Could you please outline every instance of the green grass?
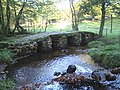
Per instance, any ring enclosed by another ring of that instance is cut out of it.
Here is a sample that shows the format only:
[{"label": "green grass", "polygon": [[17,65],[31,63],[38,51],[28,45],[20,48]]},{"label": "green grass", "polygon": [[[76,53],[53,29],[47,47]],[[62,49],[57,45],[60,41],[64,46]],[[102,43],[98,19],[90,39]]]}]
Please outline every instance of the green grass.
[{"label": "green grass", "polygon": [[0,90],[14,90],[14,88],[15,84],[13,80],[8,79],[6,80],[0,80]]},{"label": "green grass", "polygon": [[[120,19],[113,19],[113,26],[112,31],[113,31],[111,34],[110,30],[111,32],[111,21],[110,20],[106,20],[104,28],[104,34],[103,32],[104,36],[111,37],[115,37],[119,35],[120,35],[120,27],[119,29],[120,23]],[[82,31],[87,31],[97,33],[99,33],[100,21],[93,22],[95,21],[91,22],[93,21],[89,22],[91,21],[85,21],[87,22],[83,22],[79,24],[79,30]],[[107,33],[107,35],[105,34]],[[107,32],[106,31],[107,29]]]},{"label": "green grass", "polygon": [[[113,31],[114,32],[110,33],[111,28],[110,23],[111,21],[110,20],[106,20],[104,28],[104,36],[106,36],[106,29],[107,31],[107,37],[110,38],[114,38],[119,35],[120,37],[120,27],[119,29],[120,23],[120,18],[116,19],[117,18],[113,18]],[[86,31],[90,32],[99,33],[100,21],[82,21],[84,22],[80,22],[78,28],[79,26],[79,31]],[[71,22],[62,22],[64,23],[60,22],[62,23],[55,23],[48,25],[46,32],[60,32],[60,31],[64,32],[68,31],[72,31],[72,29]],[[16,38],[25,37],[23,36],[27,36],[30,34],[26,34],[22,35],[16,35],[11,37],[3,38],[1,35],[0,40],[1,41],[8,41],[12,42],[10,41],[14,42]],[[42,27],[39,27],[35,29],[32,28],[27,31],[30,32],[32,34],[38,33],[45,32],[44,27],[43,26],[43,30]]]},{"label": "green grass", "polygon": [[3,63],[7,63],[8,64],[12,62],[12,58],[14,55],[10,50],[6,49],[2,49],[1,51],[0,49],[0,64],[2,62]]},{"label": "green grass", "polygon": [[120,51],[119,53],[120,49],[120,45],[118,44],[111,45],[113,44],[109,45],[105,45],[100,47],[95,48],[97,47],[93,48],[90,48],[89,50],[89,54],[93,59],[93,60],[103,66],[111,68],[110,67],[112,67],[112,68],[119,67],[120,65]]},{"label": "green grass", "polygon": [[[117,18],[113,18],[113,32],[112,33],[110,32],[111,28],[111,21],[110,20],[106,20],[105,22],[104,31],[104,36],[111,37],[115,37],[119,35],[120,35],[120,27],[119,29],[120,23],[120,18],[116,19]],[[84,22],[80,22],[78,27],[79,29],[79,31],[86,31],[90,32],[99,33],[100,21],[82,21]],[[64,31],[62,32],[66,31],[64,32],[69,31],[73,30],[72,29],[71,24],[71,22],[66,22],[67,24],[65,27],[64,24],[65,24],[64,21],[62,26],[62,22],[60,26],[59,24],[61,23],[56,23],[48,25],[47,30],[46,31],[49,32],[55,32]],[[45,31],[44,28],[43,29],[39,28],[35,29],[37,30],[31,30],[30,32],[36,33],[43,32]],[[107,32],[107,36],[106,34]]]}]

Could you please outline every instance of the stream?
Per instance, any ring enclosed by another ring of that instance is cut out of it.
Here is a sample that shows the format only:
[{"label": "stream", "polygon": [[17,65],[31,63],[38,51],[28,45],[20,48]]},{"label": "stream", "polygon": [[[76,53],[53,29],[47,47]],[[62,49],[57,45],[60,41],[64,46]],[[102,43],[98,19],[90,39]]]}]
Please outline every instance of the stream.
[{"label": "stream", "polygon": [[[26,58],[22,60],[19,60],[17,63],[7,67],[6,70],[9,71],[8,77],[13,78],[15,81],[17,87],[22,86],[27,84],[36,83],[40,82],[38,83],[48,82],[57,77],[58,76],[54,76],[54,72],[65,72],[69,65],[75,65],[77,68],[78,69],[74,72],[79,73],[83,72],[92,73],[94,70],[101,69],[103,68],[101,67],[94,63],[94,62],[89,55],[81,53],[81,48],[77,47],[69,47],[68,49],[55,51],[47,54],[39,54]],[[85,86],[80,88],[73,87],[71,86],[67,86],[61,85],[57,83],[54,84],[45,86],[40,90],[94,90],[91,86],[89,89]],[[120,85],[120,76],[118,76],[118,79],[114,82],[119,82],[115,84],[116,86],[118,83],[118,88]],[[109,90],[118,90],[120,89],[115,89],[111,88],[113,89],[107,89]],[[103,89],[97,89],[99,90],[103,90]],[[105,88],[104,90],[107,90]]]}]

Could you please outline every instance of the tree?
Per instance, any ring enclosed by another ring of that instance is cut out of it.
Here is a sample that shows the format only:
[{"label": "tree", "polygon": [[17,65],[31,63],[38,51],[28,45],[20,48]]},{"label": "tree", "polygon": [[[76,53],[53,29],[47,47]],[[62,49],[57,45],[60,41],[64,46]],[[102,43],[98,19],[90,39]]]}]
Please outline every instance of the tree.
[{"label": "tree", "polygon": [[[101,20],[100,28],[99,33],[100,36],[103,36],[104,25],[105,21],[106,9],[111,3],[111,0],[101,0],[102,7],[101,10],[102,13]],[[112,0],[112,2],[118,2],[118,0]]]},{"label": "tree", "polygon": [[69,0],[70,4],[70,8],[72,15],[72,28],[74,31],[78,31],[78,19],[76,14],[74,5],[73,4],[74,0]]},{"label": "tree", "polygon": [[5,25],[4,18],[3,9],[1,0],[0,1],[0,19],[1,29],[3,34],[6,35]]},{"label": "tree", "polygon": [[11,34],[10,33],[10,14],[11,16],[10,11],[10,0],[6,0],[6,11],[7,23],[5,28],[6,30],[7,35]]},{"label": "tree", "polygon": [[101,21],[99,33],[100,36],[103,36],[104,25],[105,21],[105,17],[106,11],[105,12],[106,6],[105,8],[106,1],[104,0],[101,1],[102,5],[101,12],[102,12]]},{"label": "tree", "polygon": [[27,0],[25,0],[23,3],[21,8],[19,12],[18,13],[17,15],[16,11],[15,4],[14,2],[14,7],[15,19],[15,26],[13,30],[13,34],[14,33],[16,29],[21,33],[23,33],[24,29],[22,26],[21,27],[19,22],[22,16],[23,10],[25,7]]},{"label": "tree", "polygon": [[[40,5],[38,6],[38,13],[39,13],[39,15],[41,16],[42,20],[43,23],[42,24],[44,23],[44,26],[45,26],[44,30],[45,30],[45,33],[47,29],[50,19],[54,19],[55,17],[54,17],[57,12],[57,10],[55,9],[54,2],[52,0],[47,0],[39,3]],[[43,26],[43,25],[42,26]]]}]

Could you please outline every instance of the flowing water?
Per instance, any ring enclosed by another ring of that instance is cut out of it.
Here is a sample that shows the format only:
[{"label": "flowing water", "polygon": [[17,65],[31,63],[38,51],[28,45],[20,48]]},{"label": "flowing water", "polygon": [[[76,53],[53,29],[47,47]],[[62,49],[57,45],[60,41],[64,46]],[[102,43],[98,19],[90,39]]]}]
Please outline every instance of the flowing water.
[{"label": "flowing water", "polygon": [[[92,71],[102,68],[97,65],[96,65],[89,55],[85,54],[81,54],[80,49],[81,48],[70,47],[72,48],[66,49],[68,50],[55,51],[48,54],[41,54],[35,55],[31,57],[21,60],[17,61],[19,62],[8,67],[9,75],[9,77],[11,77],[15,80],[16,84],[16,86],[21,86],[32,83],[38,83],[48,82],[57,77],[55,75],[54,77],[54,72],[65,72],[68,66],[71,65],[71,64],[76,66],[77,68],[76,73],[85,72],[92,73]],[[93,90],[93,88],[88,89],[85,87],[81,89],[74,88],[70,86],[66,87],[67,86],[62,86],[57,83],[55,84],[44,86],[42,90]],[[120,85],[119,83],[118,86]],[[120,83],[120,80],[119,81]]]}]

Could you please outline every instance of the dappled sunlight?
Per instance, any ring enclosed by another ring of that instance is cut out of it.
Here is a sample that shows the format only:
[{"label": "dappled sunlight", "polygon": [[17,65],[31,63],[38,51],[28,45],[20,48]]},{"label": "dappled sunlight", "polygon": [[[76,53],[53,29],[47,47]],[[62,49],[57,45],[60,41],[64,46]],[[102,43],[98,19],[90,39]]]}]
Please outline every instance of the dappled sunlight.
[{"label": "dappled sunlight", "polygon": [[57,28],[61,29],[61,30],[66,28],[70,23],[66,20],[65,21],[61,21],[57,24]]}]

